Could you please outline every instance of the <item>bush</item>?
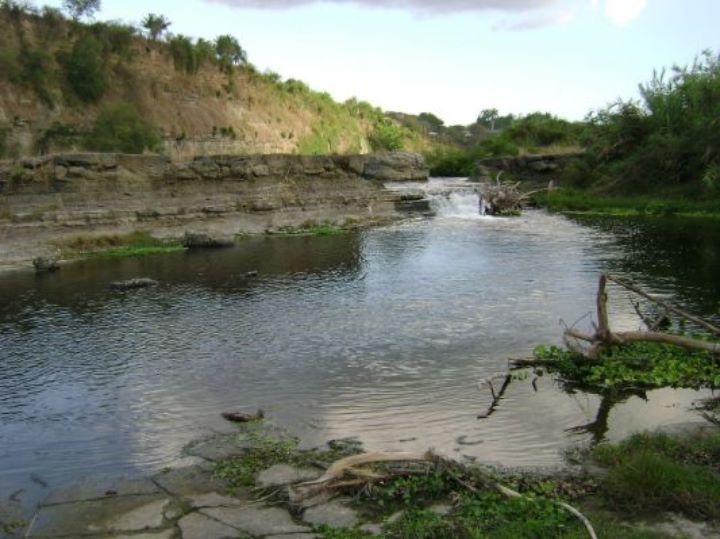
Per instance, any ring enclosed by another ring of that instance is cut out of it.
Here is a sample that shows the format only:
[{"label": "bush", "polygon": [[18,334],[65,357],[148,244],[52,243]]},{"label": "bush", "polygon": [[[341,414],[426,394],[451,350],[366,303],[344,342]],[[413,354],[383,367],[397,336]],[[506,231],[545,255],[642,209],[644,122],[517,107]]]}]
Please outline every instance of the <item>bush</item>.
[{"label": "bush", "polygon": [[21,68],[21,82],[32,87],[42,102],[49,107],[53,109],[54,104],[51,93],[48,88],[48,73],[50,72],[51,58],[47,52],[23,48],[19,57],[19,61]]},{"label": "bush", "polygon": [[182,35],[178,35],[171,38],[169,42],[170,49],[174,64],[175,69],[179,71],[184,71],[189,74],[195,74],[199,68],[197,55],[197,51],[190,38]]},{"label": "bush", "polygon": [[376,123],[373,131],[369,137],[369,141],[374,151],[397,151],[402,149],[405,136],[403,129],[399,125],[388,119],[382,119]]},{"label": "bush", "polygon": [[109,53],[128,56],[131,49],[133,39],[137,34],[137,30],[132,26],[116,22],[103,23],[99,22],[88,27],[91,34],[102,44],[103,54],[107,55]]},{"label": "bush", "polygon": [[96,120],[94,128],[87,140],[87,146],[91,149],[104,152],[141,153],[146,149],[153,151],[159,149],[160,139],[155,128],[145,121],[140,115],[135,107],[128,103],[117,103],[102,108]]},{"label": "bush", "polygon": [[102,43],[91,34],[82,38],[74,44],[73,48],[65,63],[66,78],[76,96],[86,103],[95,102],[105,93],[106,85]]}]

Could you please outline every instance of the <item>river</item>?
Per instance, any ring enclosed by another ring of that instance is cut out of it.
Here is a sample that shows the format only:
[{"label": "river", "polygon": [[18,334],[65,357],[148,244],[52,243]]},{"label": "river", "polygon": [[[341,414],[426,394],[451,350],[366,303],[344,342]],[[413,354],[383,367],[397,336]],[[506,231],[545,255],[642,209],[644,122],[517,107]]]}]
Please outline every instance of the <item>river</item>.
[{"label": "river", "polygon": [[[492,416],[478,420],[490,403],[490,393],[476,382],[507,367],[507,357],[527,357],[537,343],[560,343],[561,323],[588,325],[599,271],[611,271],[717,322],[720,291],[720,223],[677,219],[573,218],[532,210],[517,218],[479,217],[476,196],[465,182],[433,180],[428,186],[407,186],[429,192],[438,216],[336,236],[302,237],[250,237],[231,249],[114,260],[96,258],[71,264],[56,274],[36,276],[26,271],[0,274],[0,500],[12,496],[32,503],[48,490],[93,474],[139,474],[182,463],[182,446],[199,437],[233,428],[219,416],[223,410],[264,410],[271,420],[299,435],[307,446],[334,438],[358,435],[370,449],[427,449],[509,466],[557,466],[566,447],[606,439],[618,439],[635,430],[697,419],[691,404],[709,393],[690,390],[657,390],[602,408],[598,395],[565,392],[550,377],[513,381]],[[637,328],[638,320],[624,292],[613,288],[611,315],[617,327]],[[123,293],[108,290],[109,282],[141,276],[158,279],[160,287]]]}]

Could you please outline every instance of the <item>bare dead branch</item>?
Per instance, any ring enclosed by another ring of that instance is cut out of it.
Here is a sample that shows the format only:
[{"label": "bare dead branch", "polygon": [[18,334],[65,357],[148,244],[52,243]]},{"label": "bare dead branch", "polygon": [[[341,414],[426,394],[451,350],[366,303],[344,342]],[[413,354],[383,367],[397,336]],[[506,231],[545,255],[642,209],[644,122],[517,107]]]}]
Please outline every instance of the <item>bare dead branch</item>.
[{"label": "bare dead branch", "polygon": [[618,285],[639,295],[650,301],[659,305],[667,310],[695,323],[700,326],[717,335],[720,335],[720,328],[706,321],[670,304],[651,295],[637,287],[613,276],[607,275],[607,279]]}]

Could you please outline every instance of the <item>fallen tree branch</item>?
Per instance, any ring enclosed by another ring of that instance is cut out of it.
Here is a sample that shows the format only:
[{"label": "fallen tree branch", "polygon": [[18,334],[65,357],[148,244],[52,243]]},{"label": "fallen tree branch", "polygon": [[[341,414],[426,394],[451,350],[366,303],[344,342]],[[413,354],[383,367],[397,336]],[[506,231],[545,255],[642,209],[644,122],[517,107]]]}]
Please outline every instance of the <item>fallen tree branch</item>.
[{"label": "fallen tree branch", "polygon": [[[372,479],[369,474],[363,474],[371,479],[368,482],[360,479],[342,480],[347,473],[357,473],[356,467],[366,464],[415,461],[430,462],[442,467],[451,478],[464,488],[474,493],[478,493],[479,489],[468,481],[464,480],[455,471],[462,468],[458,463],[439,456],[430,451],[422,453],[408,452],[377,452],[360,454],[344,458],[337,461],[330,466],[324,475],[317,479],[296,485],[299,492],[316,493],[318,488],[337,489],[367,485]],[[477,469],[472,471],[481,477],[482,481],[508,498],[525,498],[524,495],[499,483],[486,472]],[[578,510],[565,502],[553,500],[554,503],[568,511],[583,523],[591,539],[598,539],[590,521]],[[384,480],[389,478],[383,475]]]},{"label": "fallen tree branch", "polygon": [[659,305],[667,310],[695,323],[700,326],[717,335],[720,335],[720,328],[706,321],[670,304],[651,295],[637,287],[613,276],[607,275],[607,279],[618,285],[639,295],[650,301]]}]

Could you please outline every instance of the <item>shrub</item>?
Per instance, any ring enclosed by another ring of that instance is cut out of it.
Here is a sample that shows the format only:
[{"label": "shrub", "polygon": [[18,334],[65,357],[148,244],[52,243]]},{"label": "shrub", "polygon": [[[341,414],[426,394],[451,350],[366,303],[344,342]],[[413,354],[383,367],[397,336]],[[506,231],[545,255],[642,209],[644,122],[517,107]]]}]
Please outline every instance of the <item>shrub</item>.
[{"label": "shrub", "polygon": [[247,55],[235,37],[226,34],[217,37],[215,43],[215,50],[218,63],[221,69],[228,73],[232,72],[234,66],[247,63]]},{"label": "shrub", "polygon": [[0,158],[5,158],[8,154],[8,141],[10,130],[8,126],[0,124]]},{"label": "shrub", "polygon": [[23,48],[20,53],[19,62],[21,69],[20,76],[21,82],[32,87],[42,102],[50,108],[54,106],[52,96],[48,88],[48,74],[50,70],[51,62],[51,58],[49,54],[44,51]]},{"label": "shrub", "polygon": [[156,129],[144,120],[133,105],[126,103],[117,103],[102,108],[97,118],[93,129],[87,140],[87,146],[91,149],[105,152],[142,153],[145,149],[156,150],[159,146],[160,140]]},{"label": "shrub", "polygon": [[403,129],[394,122],[388,119],[382,119],[375,124],[373,132],[369,136],[370,143],[374,151],[396,151],[402,149],[405,136]]},{"label": "shrub", "polygon": [[137,30],[132,26],[116,22],[99,23],[88,26],[90,32],[102,45],[103,54],[112,53],[122,55],[128,55],[129,53],[133,38],[137,35]]},{"label": "shrub", "polygon": [[193,74],[197,72],[199,66],[198,65],[197,51],[190,38],[182,35],[177,35],[170,39],[169,43],[171,54],[173,58],[175,70],[184,71],[189,74]]},{"label": "shrub", "polygon": [[106,84],[103,55],[103,47],[100,41],[92,35],[87,35],[75,43],[71,52],[65,62],[66,78],[76,96],[86,103],[95,102],[105,93]]}]

